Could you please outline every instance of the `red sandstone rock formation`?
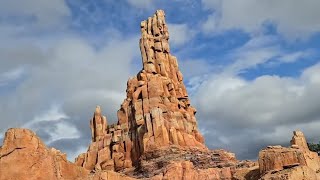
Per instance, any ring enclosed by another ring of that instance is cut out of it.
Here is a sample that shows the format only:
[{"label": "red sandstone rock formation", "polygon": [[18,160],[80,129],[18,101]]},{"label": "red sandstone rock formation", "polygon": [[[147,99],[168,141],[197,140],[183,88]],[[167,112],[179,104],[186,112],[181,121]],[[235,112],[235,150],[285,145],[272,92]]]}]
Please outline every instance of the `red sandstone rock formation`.
[{"label": "red sandstone rock formation", "polygon": [[101,115],[100,107],[97,107],[92,120],[91,121],[92,141],[87,153],[79,155],[75,163],[89,170],[114,170],[118,171],[127,168],[132,167],[132,163],[138,163],[139,158],[144,152],[151,151],[160,147],[167,147],[173,145],[184,147],[197,147],[203,150],[207,150],[202,136],[197,129],[197,122],[195,116],[196,110],[190,105],[190,101],[183,81],[183,77],[178,67],[177,59],[170,54],[170,50],[168,42],[169,35],[165,20],[165,16],[163,10],[158,10],[154,15],[147,20],[141,22],[141,33],[140,46],[142,58],[143,69],[134,77],[129,79],[127,83],[127,97],[122,104],[118,114],[118,123],[113,125],[107,126],[106,118]]},{"label": "red sandstone rock formation", "polygon": [[47,179],[55,180],[56,179],[80,179],[86,176],[89,172],[86,170],[71,163],[66,160],[66,155],[57,150],[52,148],[50,149],[46,148],[42,141],[31,131],[26,129],[9,129],[5,134],[3,146],[0,150],[0,180],[24,180]]},{"label": "red sandstone rock formation", "polygon": [[220,168],[197,169],[192,165],[194,164],[188,161],[182,161],[180,162],[174,162],[168,165],[165,169],[163,173],[150,178],[150,180],[168,180],[172,179],[183,180],[212,180],[216,179],[217,180],[223,179],[227,180],[231,180],[232,178],[230,167]]},{"label": "red sandstone rock formation", "polygon": [[311,152],[308,148],[306,140],[302,132],[300,131],[294,131],[294,135],[291,141],[291,147],[289,148],[278,146],[270,146],[266,149],[262,150],[259,154],[259,164],[260,174],[262,175],[261,179],[265,180],[269,179],[282,180],[288,179],[293,180],[312,180],[317,179],[318,174],[320,171],[320,162],[317,153]]},{"label": "red sandstone rock formation", "polygon": [[117,171],[122,169],[131,167],[132,165],[130,154],[131,150],[131,141],[128,136],[128,135],[120,125],[113,125],[107,126],[107,121],[105,116],[102,116],[100,107],[97,106],[92,119],[91,118],[90,124],[92,135],[92,142],[88,149],[88,152],[83,154],[79,155],[75,163],[89,170],[115,170]]},{"label": "red sandstone rock formation", "polygon": [[289,148],[278,146],[270,146],[259,152],[259,167],[256,162],[246,161],[238,161],[233,153],[222,150],[209,150],[204,144],[204,140],[197,128],[197,122],[195,116],[196,111],[191,105],[176,58],[170,54],[168,29],[166,25],[164,11],[158,10],[153,17],[141,23],[141,33],[140,46],[142,58],[143,68],[136,76],[127,81],[127,96],[118,112],[118,123],[108,125],[107,118],[102,115],[101,108],[97,106],[90,122],[92,141],[87,152],[79,155],[74,165],[66,160],[66,155],[55,149],[48,149],[34,133],[25,129],[9,129],[5,136],[4,143],[0,150],[0,180],[23,179],[77,180],[131,180],[138,179],[161,180],[201,180],[312,180],[319,179],[320,163],[317,153],[309,151],[303,132],[295,131]]},{"label": "red sandstone rock formation", "polygon": [[141,31],[140,48],[142,57],[143,69],[134,77],[130,79],[127,84],[127,97],[122,104],[118,114],[118,124],[128,129],[133,145],[131,157],[134,162],[145,152],[151,150],[161,147],[173,145],[198,147],[206,150],[204,140],[197,128],[197,122],[195,116],[196,110],[190,105],[190,101],[183,81],[183,77],[178,67],[177,58],[171,55],[168,42],[169,38],[169,33],[166,25],[164,11],[158,10],[154,15],[147,20],[141,22]]},{"label": "red sandstone rock formation", "polygon": [[66,154],[61,153],[60,151],[53,148],[49,149],[43,143],[32,131],[25,129],[9,129],[5,135],[3,145],[0,149],[0,180],[133,180],[135,179],[115,172],[104,171],[94,174],[89,174],[89,171],[66,160]]}]

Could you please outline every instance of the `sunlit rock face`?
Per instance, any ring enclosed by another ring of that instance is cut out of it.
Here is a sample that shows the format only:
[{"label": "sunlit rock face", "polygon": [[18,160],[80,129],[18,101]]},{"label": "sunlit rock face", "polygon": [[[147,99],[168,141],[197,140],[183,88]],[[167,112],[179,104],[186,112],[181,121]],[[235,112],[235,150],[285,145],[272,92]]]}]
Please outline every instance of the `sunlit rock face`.
[{"label": "sunlit rock face", "polygon": [[8,130],[5,134],[3,145],[0,149],[0,180],[24,180],[47,179],[53,179],[51,180],[60,179],[81,179],[86,177],[89,173],[89,171],[74,164],[67,161],[66,158],[66,154],[61,153],[60,151],[53,148],[49,149],[44,144],[35,133],[27,129],[19,129],[13,128]]},{"label": "sunlit rock face", "polygon": [[118,112],[118,124],[107,125],[107,118],[101,115],[101,110],[98,106],[90,122],[92,137],[92,143],[89,148],[87,153],[80,155],[76,161],[77,164],[84,167],[89,170],[119,170],[131,167],[133,163],[136,164],[141,155],[145,152],[154,150],[160,147],[168,147],[172,145],[184,147],[196,147],[207,151],[203,136],[199,133],[195,116],[196,110],[190,105],[190,101],[183,80],[183,76],[179,69],[177,59],[170,53],[169,42],[169,34],[165,19],[165,15],[162,10],[158,10],[154,15],[146,20],[141,22],[141,33],[140,46],[143,68],[135,77],[129,79],[127,83],[127,96]]},{"label": "sunlit rock face", "polygon": [[270,179],[281,180],[287,179],[294,180],[298,180],[303,179],[308,180],[319,179],[320,165],[320,161],[317,153],[309,150],[304,134],[300,131],[294,131],[293,136],[291,142],[291,147],[288,148],[279,146],[269,146],[265,149],[259,152],[259,164],[260,174],[262,175],[261,179],[266,180]]},{"label": "sunlit rock face", "polygon": [[251,161],[240,161],[236,159],[235,154],[222,149],[210,150],[205,146],[203,137],[199,132],[195,116],[196,110],[191,105],[176,58],[170,53],[169,40],[169,34],[165,19],[165,13],[161,10],[157,10],[154,15],[141,23],[141,33],[140,46],[143,69],[127,81],[126,97],[117,113],[118,117],[118,122],[114,124],[108,124],[107,116],[103,116],[102,108],[97,106],[89,123],[91,130],[91,142],[87,151],[76,158],[75,163],[68,162],[65,154],[53,148],[49,149],[42,142],[32,131],[25,129],[10,129],[6,132],[3,145],[0,149],[0,180],[17,179],[21,180],[38,179],[63,180],[132,180],[136,179],[155,180],[194,180],[198,179],[205,180],[310,180],[319,179],[320,163],[317,153],[309,151],[305,137],[301,131],[295,131],[291,141],[291,147],[270,146],[260,151],[258,163]]}]

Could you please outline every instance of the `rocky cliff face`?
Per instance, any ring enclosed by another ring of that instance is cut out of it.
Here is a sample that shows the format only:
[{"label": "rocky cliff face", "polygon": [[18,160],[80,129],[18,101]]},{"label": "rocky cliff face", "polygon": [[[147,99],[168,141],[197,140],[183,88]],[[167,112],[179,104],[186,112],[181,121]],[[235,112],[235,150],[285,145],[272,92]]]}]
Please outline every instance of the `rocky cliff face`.
[{"label": "rocky cliff face", "polygon": [[169,35],[165,20],[165,13],[159,9],[154,15],[141,23],[141,33],[140,46],[143,68],[135,77],[129,79],[127,83],[127,95],[118,112],[118,122],[114,124],[108,124],[107,118],[103,116],[101,108],[97,106],[90,121],[92,140],[87,152],[79,155],[74,163],[66,161],[66,155],[55,149],[48,149],[32,131],[24,129],[9,129],[5,136],[3,145],[0,149],[0,180],[18,179],[23,180],[43,179],[56,180],[131,180],[135,179],[162,180],[192,180],[196,179],[207,180],[310,180],[319,179],[320,163],[317,153],[309,151],[303,132],[295,131],[289,148],[278,146],[269,146],[260,152],[258,162],[246,161],[238,161],[233,153],[222,150],[209,150],[204,143],[204,139],[198,130],[195,116],[196,110],[191,105],[176,58],[171,54],[168,41]]}]

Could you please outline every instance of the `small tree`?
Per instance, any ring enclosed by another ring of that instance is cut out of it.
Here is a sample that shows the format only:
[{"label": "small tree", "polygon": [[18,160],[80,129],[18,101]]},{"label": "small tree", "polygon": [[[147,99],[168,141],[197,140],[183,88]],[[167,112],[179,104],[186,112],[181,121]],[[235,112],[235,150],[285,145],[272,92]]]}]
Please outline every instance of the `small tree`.
[{"label": "small tree", "polygon": [[318,152],[319,155],[320,151],[320,141],[318,144],[314,143],[307,143],[310,150],[310,151],[317,152]]}]

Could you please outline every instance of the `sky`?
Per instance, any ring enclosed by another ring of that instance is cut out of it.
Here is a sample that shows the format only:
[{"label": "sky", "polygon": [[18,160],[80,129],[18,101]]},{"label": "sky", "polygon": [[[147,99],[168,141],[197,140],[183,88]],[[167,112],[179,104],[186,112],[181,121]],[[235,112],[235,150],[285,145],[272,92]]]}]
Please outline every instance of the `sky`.
[{"label": "sky", "polygon": [[320,142],[320,50],[320,0],[314,0],[180,0],[165,1],[161,0],[27,0],[0,0],[0,141],[2,142],[5,131],[12,127],[20,127],[32,129],[50,147],[54,147],[66,153],[71,161],[79,154],[86,151],[90,141],[89,121],[93,114],[96,105],[100,105],[110,124],[117,121],[116,113],[125,97],[126,83],[129,77],[133,76],[142,68],[139,48],[140,22],[150,16],[159,8],[165,11],[169,30],[171,53],[177,57],[192,104],[197,110],[198,126],[206,140],[206,145],[212,149],[225,149],[236,153],[237,159],[257,159],[259,150],[269,145],[288,145],[294,130],[299,129],[304,132],[309,142]]}]

